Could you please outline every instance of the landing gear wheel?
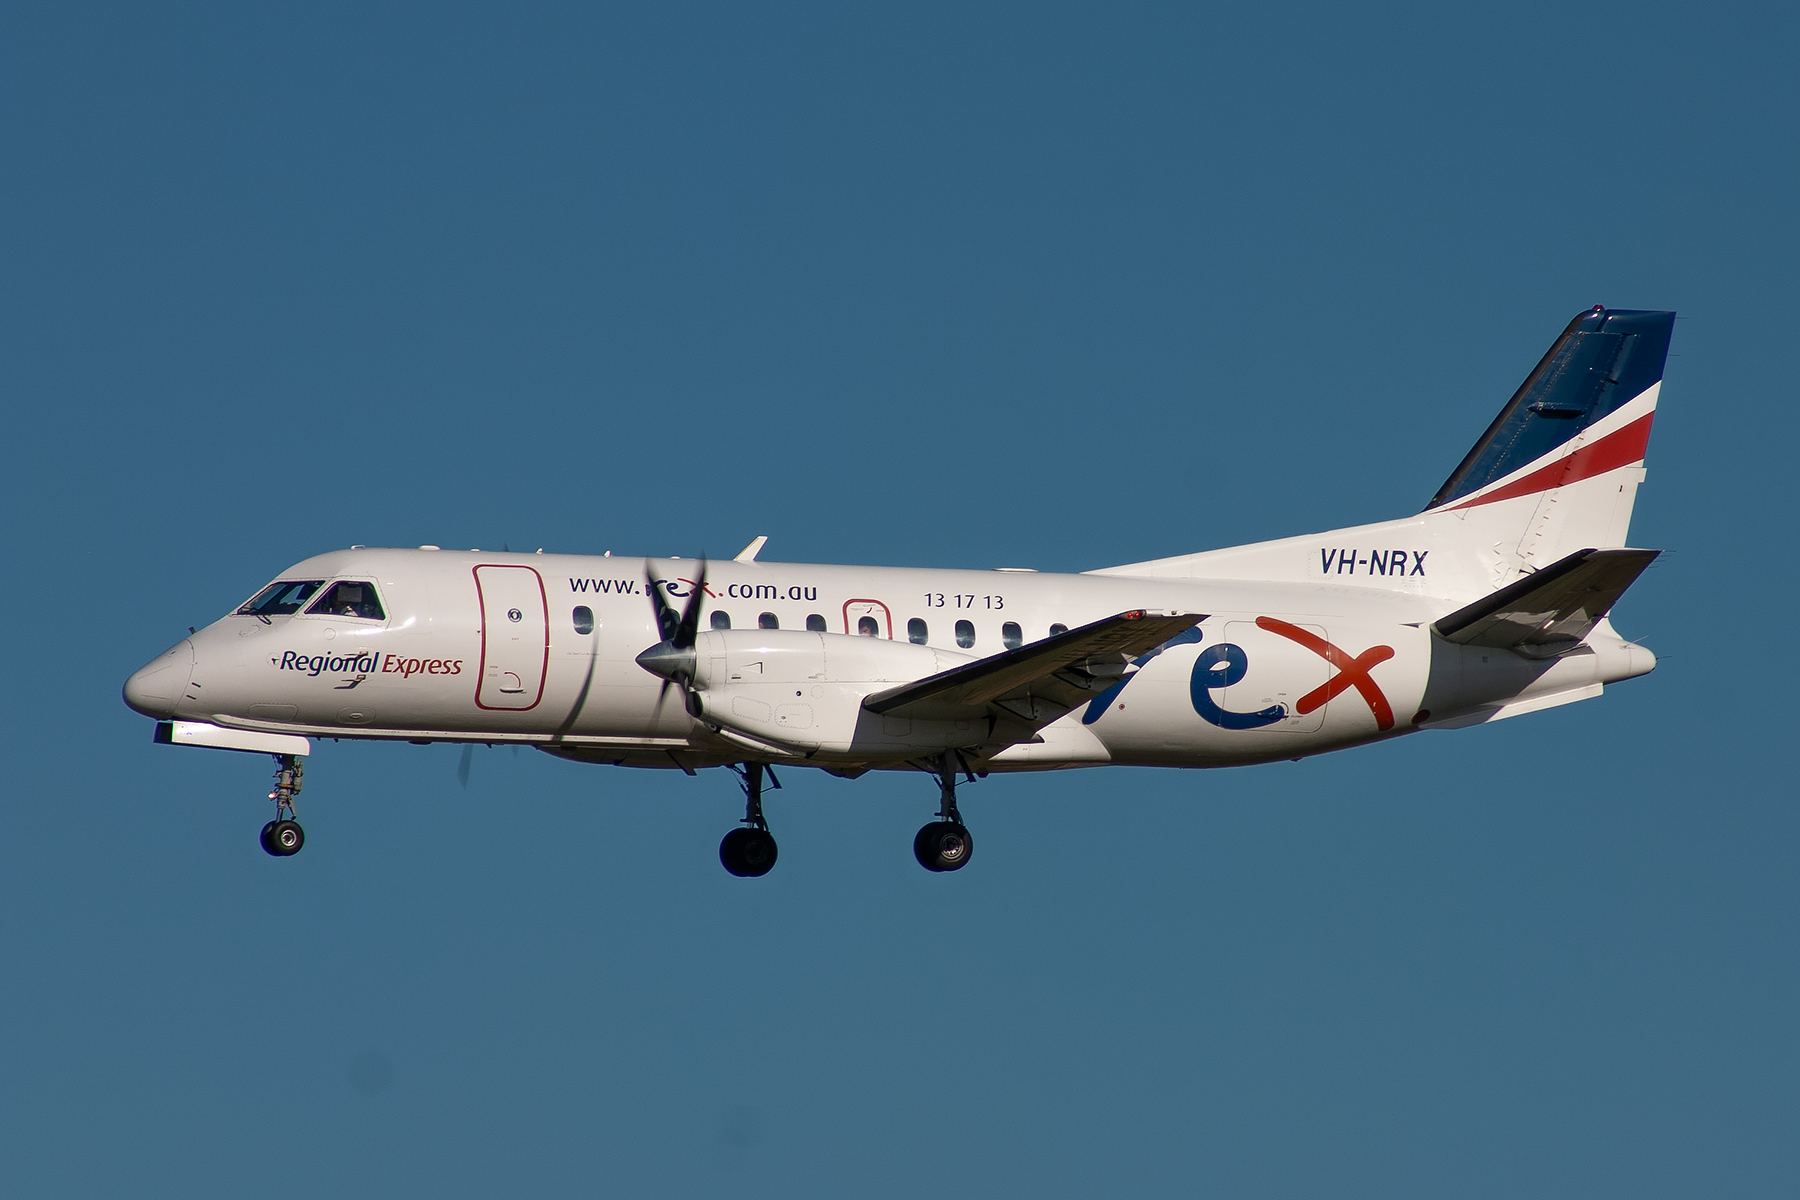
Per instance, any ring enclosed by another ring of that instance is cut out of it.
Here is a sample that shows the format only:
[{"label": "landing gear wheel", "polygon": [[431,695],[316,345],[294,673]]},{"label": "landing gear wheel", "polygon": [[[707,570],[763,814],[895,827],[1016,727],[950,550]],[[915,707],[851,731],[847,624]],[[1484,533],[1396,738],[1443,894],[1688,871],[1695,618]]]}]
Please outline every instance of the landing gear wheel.
[{"label": "landing gear wheel", "polygon": [[304,843],[304,831],[298,823],[290,820],[272,822],[266,829],[263,840],[265,849],[273,855],[282,857],[291,856],[299,852]]},{"label": "landing gear wheel", "polygon": [[955,871],[966,865],[972,853],[973,839],[968,829],[957,821],[934,821],[922,827],[915,836],[914,847],[915,855],[921,866],[930,871],[937,872]]},{"label": "landing gear wheel", "polygon": [[774,838],[766,830],[753,828],[736,828],[725,835],[720,845],[720,857],[722,864],[730,874],[740,877],[757,877],[767,874],[775,865],[778,849]]},{"label": "landing gear wheel", "polygon": [[[931,765],[939,780],[941,805],[937,820],[922,827],[914,837],[914,851],[917,861],[927,870],[940,873],[958,870],[967,864],[973,850],[973,837],[961,820],[956,801],[956,776],[959,770],[968,772],[967,764],[957,751],[946,751]],[[973,781],[974,775],[970,772],[968,780]]]},{"label": "landing gear wheel", "polygon": [[303,847],[304,832],[293,818],[297,815],[294,805],[294,798],[302,789],[304,768],[298,757],[290,754],[275,754],[278,766],[275,785],[268,798],[276,804],[276,818],[261,829],[260,840],[263,849],[272,856],[285,857],[295,854]]},{"label": "landing gear wheel", "polygon": [[781,787],[770,768],[759,762],[748,762],[740,766],[734,765],[730,768],[739,775],[746,799],[746,813],[741,827],[733,829],[722,839],[719,850],[721,863],[730,874],[739,877],[759,877],[768,873],[775,864],[778,852],[775,840],[770,832],[762,810],[761,798],[765,773],[775,788]]}]

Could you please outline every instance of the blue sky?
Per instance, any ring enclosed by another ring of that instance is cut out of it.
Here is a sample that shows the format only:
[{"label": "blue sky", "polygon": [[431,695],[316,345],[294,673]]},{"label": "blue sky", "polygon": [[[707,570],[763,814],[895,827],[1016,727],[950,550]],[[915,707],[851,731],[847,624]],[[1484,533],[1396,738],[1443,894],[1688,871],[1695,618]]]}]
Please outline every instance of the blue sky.
[{"label": "blue sky", "polygon": [[[1072,1196],[1787,1196],[1797,1173],[1797,844],[1790,766],[1796,164],[1796,17],[1776,6],[1270,8],[1175,6],[91,6],[58,3],[0,12],[0,381],[5,399],[5,786],[0,789],[0,1186],[15,1195]],[[305,853],[271,861],[255,845],[267,784],[261,759],[160,747],[117,695],[127,673],[303,556],[353,543],[721,555],[768,533],[767,559],[1077,570],[1400,515],[1422,507],[1570,316],[1591,304],[1681,311],[1633,541],[1668,551],[1615,614],[1663,665],[1597,701],[1483,728],[1247,771],[1074,773],[986,780],[964,797],[981,853],[954,877],[919,871],[909,837],[936,805],[928,780],[787,775],[769,804],[782,862],[761,882],[727,878],[715,851],[739,804],[730,778],[585,768],[514,750],[479,750],[463,790],[453,747],[323,745],[308,771]]]}]

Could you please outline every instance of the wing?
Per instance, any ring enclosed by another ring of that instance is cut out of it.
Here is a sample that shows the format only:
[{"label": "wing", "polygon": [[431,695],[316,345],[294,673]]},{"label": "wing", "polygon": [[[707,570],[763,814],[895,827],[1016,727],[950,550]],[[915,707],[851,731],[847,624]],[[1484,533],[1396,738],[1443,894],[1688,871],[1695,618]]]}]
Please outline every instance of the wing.
[{"label": "wing", "polygon": [[1434,628],[1443,638],[1456,643],[1513,649],[1530,657],[1551,657],[1575,649],[1624,592],[1661,552],[1653,550],[1614,549],[1586,549],[1575,553],[1437,621]]},{"label": "wing", "polygon": [[1207,619],[1204,614],[1163,614],[1139,610],[1115,615],[1016,649],[869,696],[863,706],[877,714],[936,719],[1000,718],[1011,724],[1021,719],[1034,728],[1050,723],[1114,684],[1125,674],[1131,660]]}]

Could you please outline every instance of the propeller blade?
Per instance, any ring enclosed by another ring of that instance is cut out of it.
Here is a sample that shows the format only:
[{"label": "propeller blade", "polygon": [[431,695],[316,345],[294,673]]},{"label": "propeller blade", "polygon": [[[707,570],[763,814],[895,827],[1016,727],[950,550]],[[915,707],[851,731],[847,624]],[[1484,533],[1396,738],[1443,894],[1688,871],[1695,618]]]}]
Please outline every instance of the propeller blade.
[{"label": "propeller blade", "polygon": [[660,723],[661,714],[668,690],[676,684],[673,679],[665,679],[659,689],[658,695],[653,709],[651,725],[653,727]]},{"label": "propeller blade", "polygon": [[674,636],[680,624],[680,619],[666,599],[661,583],[653,574],[648,559],[645,563],[646,591],[650,598],[660,638],[666,642]]},{"label": "propeller blade", "polygon": [[662,583],[653,575],[648,560],[645,565],[646,590],[649,594],[662,640],[637,656],[639,666],[664,678],[652,714],[653,723],[659,721],[669,687],[678,686],[682,693],[684,707],[691,717],[699,718],[702,708],[692,686],[695,669],[695,647],[701,610],[706,593],[707,561],[703,555],[698,574],[681,613],[677,615],[668,601]]},{"label": "propeller blade", "polygon": [[473,744],[465,742],[456,774],[461,787],[466,791],[471,773]]},{"label": "propeller blade", "polygon": [[696,641],[701,608],[706,593],[707,561],[704,555],[700,561],[700,569],[675,633],[669,639],[677,649],[692,649]]}]

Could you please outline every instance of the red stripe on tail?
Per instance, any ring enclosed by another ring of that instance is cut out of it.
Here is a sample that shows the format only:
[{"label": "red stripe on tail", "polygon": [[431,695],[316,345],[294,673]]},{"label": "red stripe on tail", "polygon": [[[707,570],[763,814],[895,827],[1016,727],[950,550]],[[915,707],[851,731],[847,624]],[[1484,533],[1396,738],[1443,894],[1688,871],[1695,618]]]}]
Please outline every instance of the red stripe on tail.
[{"label": "red stripe on tail", "polygon": [[1599,440],[1493,491],[1468,500],[1447,511],[1476,506],[1535,493],[1578,482],[1642,460],[1645,456],[1653,416],[1652,412],[1624,426]]}]

